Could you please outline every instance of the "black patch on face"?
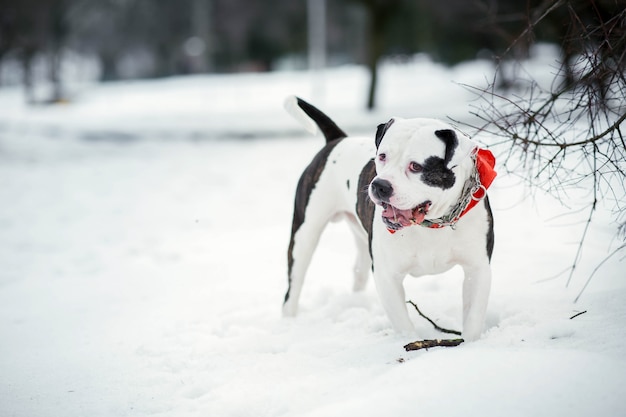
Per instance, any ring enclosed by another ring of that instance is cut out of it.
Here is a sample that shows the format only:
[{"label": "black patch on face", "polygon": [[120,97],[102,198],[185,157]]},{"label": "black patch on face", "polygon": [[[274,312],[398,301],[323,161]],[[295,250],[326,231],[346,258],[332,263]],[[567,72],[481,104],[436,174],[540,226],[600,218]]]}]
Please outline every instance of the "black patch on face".
[{"label": "black patch on face", "polygon": [[326,146],[319,151],[304,171],[299,180],[295,198],[290,244],[288,250],[288,267],[289,287],[285,296],[285,302],[289,299],[291,279],[291,275],[293,264],[293,258],[294,238],[296,233],[304,222],[306,209],[310,196],[320,177],[328,160],[328,157],[334,148],[342,139],[338,139],[333,141],[328,142]]},{"label": "black patch on face", "polygon": [[447,167],[447,163],[441,157],[431,156],[424,162],[421,180],[427,185],[444,189],[449,189],[455,184],[455,174]]},{"label": "black patch on face", "polygon": [[350,187],[350,182],[349,178],[346,182],[347,188],[349,191]]},{"label": "black patch on face", "polygon": [[439,157],[433,156],[427,158],[423,165],[423,169],[421,178],[423,182],[430,186],[445,189],[451,188],[455,183],[455,175],[452,170],[447,167],[452,158],[458,145],[458,140],[455,132],[452,129],[436,130],[435,135],[445,143],[445,154],[443,159]]},{"label": "black patch on face", "polygon": [[384,135],[389,128],[394,122],[394,120],[392,117],[387,123],[378,125],[376,134],[375,139],[376,148],[378,149]]},{"label": "black patch on face", "polygon": [[374,178],[376,174],[376,169],[374,159],[371,159],[364,167],[361,172],[359,178],[357,190],[357,194],[356,213],[363,227],[366,231],[368,235],[368,243],[371,258],[371,252],[372,232],[375,208],[375,204],[370,199],[367,191],[370,183]]}]

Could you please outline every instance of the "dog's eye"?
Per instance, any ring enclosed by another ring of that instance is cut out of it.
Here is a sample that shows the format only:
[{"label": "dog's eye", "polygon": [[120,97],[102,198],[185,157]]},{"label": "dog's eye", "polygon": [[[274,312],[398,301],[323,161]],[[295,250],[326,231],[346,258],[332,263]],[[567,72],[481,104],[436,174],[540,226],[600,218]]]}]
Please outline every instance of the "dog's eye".
[{"label": "dog's eye", "polygon": [[419,164],[416,162],[411,162],[409,165],[409,170],[414,173],[418,173],[423,171],[423,167]]},{"label": "dog's eye", "polygon": [[386,154],[382,153],[378,155],[378,160],[382,162],[384,162],[386,159]]}]

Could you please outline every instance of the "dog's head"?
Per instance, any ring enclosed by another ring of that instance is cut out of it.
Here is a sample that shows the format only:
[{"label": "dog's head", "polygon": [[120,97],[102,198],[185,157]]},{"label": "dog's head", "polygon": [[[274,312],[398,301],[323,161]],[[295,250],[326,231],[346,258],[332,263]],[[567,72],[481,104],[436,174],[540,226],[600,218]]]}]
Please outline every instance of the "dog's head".
[{"label": "dog's head", "polygon": [[443,216],[459,199],[465,183],[473,168],[470,155],[476,144],[461,132],[442,121],[431,119],[405,119],[396,118],[378,126],[375,140],[377,151],[375,162],[377,175],[369,185],[369,195],[374,203],[383,207],[382,219],[389,230],[397,230],[410,225],[423,223],[424,219],[433,219]]}]

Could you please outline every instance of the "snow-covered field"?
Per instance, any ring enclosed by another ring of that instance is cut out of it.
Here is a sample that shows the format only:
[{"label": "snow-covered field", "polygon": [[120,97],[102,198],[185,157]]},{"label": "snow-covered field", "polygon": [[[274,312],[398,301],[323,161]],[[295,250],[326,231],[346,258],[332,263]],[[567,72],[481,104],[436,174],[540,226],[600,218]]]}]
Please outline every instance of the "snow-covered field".
[{"label": "snow-covered field", "polygon": [[[76,87],[71,105],[25,108],[18,90],[0,89],[0,416],[255,416],[626,416],[626,273],[618,255],[602,265],[577,303],[572,302],[596,266],[620,243],[606,208],[601,206],[569,288],[564,287],[568,276],[559,274],[572,263],[587,212],[577,212],[578,202],[565,209],[549,197],[527,189],[513,176],[501,175],[490,191],[496,226],[496,246],[493,259],[494,281],[485,333],[479,342],[408,353],[401,347],[409,341],[393,332],[370,284],[364,293],[351,293],[351,269],[355,251],[347,226],[333,223],[324,236],[304,287],[300,316],[284,320],[279,313],[286,285],[286,258],[293,193],[300,172],[321,145],[321,137],[309,137],[282,110],[283,97],[294,93],[313,100],[349,132],[372,134],[376,125],[392,116],[464,117],[470,97],[456,82],[477,84],[490,77],[488,63],[471,63],[448,70],[421,58],[410,64],[386,66],[381,74],[380,109],[369,114],[362,111],[367,76],[361,67],[327,70],[322,84],[312,88],[307,73],[193,77]],[[443,327],[460,328],[460,270],[440,276],[406,280],[407,296]],[[413,317],[421,339],[443,337],[415,313]]]}]

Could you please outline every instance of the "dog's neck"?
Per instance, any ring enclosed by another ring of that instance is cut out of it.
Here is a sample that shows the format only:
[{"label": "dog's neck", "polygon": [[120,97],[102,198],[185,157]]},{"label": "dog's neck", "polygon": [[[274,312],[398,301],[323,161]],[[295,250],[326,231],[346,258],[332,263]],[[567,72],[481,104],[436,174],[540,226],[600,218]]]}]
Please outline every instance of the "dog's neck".
[{"label": "dog's neck", "polygon": [[495,163],[495,159],[493,155],[490,151],[479,148],[475,148],[470,155],[473,162],[472,172],[468,177],[463,187],[460,198],[457,201],[446,214],[439,218],[427,220],[427,218],[419,225],[430,228],[437,228],[450,227],[454,229],[458,221],[468,212],[487,196],[487,189],[491,184],[497,174],[494,169]]}]

